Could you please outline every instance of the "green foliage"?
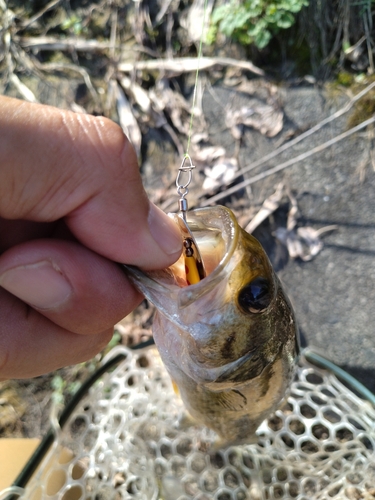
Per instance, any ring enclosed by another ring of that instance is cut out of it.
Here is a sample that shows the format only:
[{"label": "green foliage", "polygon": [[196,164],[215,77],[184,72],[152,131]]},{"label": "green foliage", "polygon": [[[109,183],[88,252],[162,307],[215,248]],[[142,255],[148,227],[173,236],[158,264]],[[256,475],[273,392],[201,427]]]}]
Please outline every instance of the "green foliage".
[{"label": "green foliage", "polygon": [[60,28],[64,31],[71,31],[76,35],[82,35],[83,30],[82,21],[77,15],[73,14],[71,17],[67,18],[61,23]]},{"label": "green foliage", "polygon": [[51,385],[53,390],[52,397],[54,404],[61,405],[65,402],[65,393],[72,395],[80,388],[82,382],[76,381],[69,383],[63,379],[60,375],[55,375],[51,381]]},{"label": "green foliage", "polygon": [[374,116],[375,112],[375,92],[371,91],[364,97],[355,103],[354,109],[348,119],[347,125],[348,129],[354,127],[358,125],[364,121]]},{"label": "green foliage", "polygon": [[91,374],[98,368],[98,364],[103,355],[107,353],[117,345],[121,344],[122,338],[121,334],[116,330],[114,333],[112,338],[102,353],[92,360],[77,365],[68,372],[64,369],[58,370],[54,375],[51,381],[52,394],[51,397],[54,404],[61,405],[65,404],[65,400],[74,395],[81,386],[82,384],[82,380],[86,379]]},{"label": "green foliage", "polygon": [[354,76],[348,72],[342,71],[337,74],[337,83],[342,86],[349,87],[353,84],[354,80]]},{"label": "green foliage", "polygon": [[122,338],[121,334],[116,330],[115,329],[113,336],[111,340],[108,344],[106,348],[106,352],[108,352],[113,348],[118,345],[121,344]]},{"label": "green foliage", "polygon": [[286,29],[292,26],[295,20],[295,14],[299,12],[303,7],[308,5],[308,0],[229,0],[231,1],[217,7],[213,12],[211,25],[207,39],[208,43],[213,43],[216,39],[218,31],[235,40],[244,45],[254,44],[261,49],[267,46],[272,37],[282,29]]}]

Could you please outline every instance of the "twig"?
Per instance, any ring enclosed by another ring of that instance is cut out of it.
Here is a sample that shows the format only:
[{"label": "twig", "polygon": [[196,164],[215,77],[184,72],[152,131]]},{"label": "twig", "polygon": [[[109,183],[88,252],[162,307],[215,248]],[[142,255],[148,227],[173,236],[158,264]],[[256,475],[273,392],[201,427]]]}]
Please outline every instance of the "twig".
[{"label": "twig", "polygon": [[168,59],[172,59],[173,58],[172,39],[172,34],[174,22],[173,16],[171,12],[169,12],[167,17],[166,36],[166,54]]},{"label": "twig", "polygon": [[321,228],[317,230],[316,231],[317,236],[319,236],[319,237],[323,234],[327,232],[334,231],[338,229],[340,227],[337,225],[330,225]]},{"label": "twig", "polygon": [[54,37],[19,37],[21,38],[13,37],[14,41],[19,43],[22,48],[29,48],[37,50],[53,51],[57,50],[64,51],[73,51],[71,50],[80,51],[93,52],[110,48],[112,43],[109,41],[103,42],[95,40],[84,40],[86,39],[72,37],[72,38],[61,39]]},{"label": "twig", "polygon": [[172,3],[172,0],[165,0],[162,4],[160,8],[155,21],[156,21],[156,24],[160,23],[160,22],[163,18],[167,12],[171,3]]},{"label": "twig", "polygon": [[284,187],[284,183],[279,183],[277,187],[275,192],[264,201],[260,209],[249,222],[245,227],[245,231],[252,234],[255,229],[266,219],[274,212],[279,208],[283,195]]},{"label": "twig", "polygon": [[80,74],[82,77],[93,98],[96,103],[98,102],[98,95],[92,83],[89,75],[86,69],[82,67],[73,64],[53,63],[46,63],[42,64],[36,64],[37,68],[43,71],[54,71],[58,70],[67,71],[72,71]]},{"label": "twig", "polygon": [[246,180],[206,200],[202,201],[201,206],[206,206],[211,205],[217,201],[245,187],[261,180],[301,161],[306,159],[311,156],[322,151],[327,148],[361,130],[371,124],[375,122],[375,115],[369,119],[328,141],[281,164]]},{"label": "twig", "polygon": [[36,14],[29,19],[26,20],[21,23],[21,27],[24,29],[31,25],[32,24],[38,19],[51,9],[61,2],[61,0],[52,0],[43,8]]},{"label": "twig", "polygon": [[196,71],[198,64],[200,70],[211,68],[216,65],[227,66],[232,66],[247,70],[264,77],[264,72],[249,61],[240,61],[229,58],[216,58],[202,57],[199,62],[196,58],[177,58],[169,60],[167,59],[159,59],[135,62],[121,63],[118,66],[118,70],[124,72],[131,72],[135,70],[161,71],[170,72],[174,74],[180,74],[186,72]]},{"label": "twig", "polygon": [[372,20],[372,16],[370,4],[368,5],[367,14],[363,18],[366,37],[366,42],[369,62],[369,66],[370,70],[369,73],[372,74],[374,73],[374,62],[371,43],[371,38]]},{"label": "twig", "polygon": [[20,80],[16,74],[12,72],[11,77],[10,75],[10,80],[15,87],[25,100],[27,101],[36,103],[39,102],[33,92],[23,83]]},{"label": "twig", "polygon": [[179,156],[183,158],[184,152],[184,150],[181,142],[178,136],[168,122],[167,122],[162,125],[162,126],[170,136],[178,151]]},{"label": "twig", "polygon": [[116,9],[112,12],[111,17],[111,23],[110,44],[110,55],[113,62],[115,58],[116,41],[117,33],[117,29],[118,13]]}]

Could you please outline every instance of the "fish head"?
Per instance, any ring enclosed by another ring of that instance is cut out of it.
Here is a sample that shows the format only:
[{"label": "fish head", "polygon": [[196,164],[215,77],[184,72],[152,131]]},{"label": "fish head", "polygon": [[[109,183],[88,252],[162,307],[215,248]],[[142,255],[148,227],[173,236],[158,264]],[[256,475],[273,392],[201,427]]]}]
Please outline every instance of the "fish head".
[{"label": "fish head", "polygon": [[[297,352],[297,332],[292,308],[271,265],[265,252],[259,242],[240,227],[232,212],[223,206],[199,209],[188,212],[187,222],[200,251],[206,272],[206,277],[196,284],[187,285],[183,255],[173,266],[161,271],[143,271],[127,265],[129,276],[146,298],[157,307],[159,328],[153,335],[164,363],[172,369],[171,365],[180,367],[187,375],[198,383],[218,389],[232,387],[258,375],[286,348],[292,364]],[[169,214],[177,221],[178,214]]]}]

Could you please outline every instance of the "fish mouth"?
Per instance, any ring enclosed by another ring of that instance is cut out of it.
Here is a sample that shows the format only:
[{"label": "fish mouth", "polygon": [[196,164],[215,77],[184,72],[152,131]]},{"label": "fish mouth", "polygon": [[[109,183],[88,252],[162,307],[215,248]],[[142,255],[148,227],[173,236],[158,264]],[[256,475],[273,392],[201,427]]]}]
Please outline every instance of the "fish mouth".
[{"label": "fish mouth", "polygon": [[[206,277],[199,282],[188,286],[185,275],[185,266],[183,256],[173,265],[166,269],[159,271],[143,271],[133,266],[125,265],[127,273],[135,285],[156,308],[169,319],[180,326],[199,321],[199,310],[194,310],[200,302],[199,309],[205,307],[205,316],[209,310],[215,310],[222,307],[226,301],[226,295],[225,290],[228,278],[238,259],[233,259],[239,235],[239,229],[236,219],[230,210],[222,206],[212,207],[197,209],[187,213],[187,222],[199,248],[206,271]],[[168,214],[178,223],[179,214]]]}]

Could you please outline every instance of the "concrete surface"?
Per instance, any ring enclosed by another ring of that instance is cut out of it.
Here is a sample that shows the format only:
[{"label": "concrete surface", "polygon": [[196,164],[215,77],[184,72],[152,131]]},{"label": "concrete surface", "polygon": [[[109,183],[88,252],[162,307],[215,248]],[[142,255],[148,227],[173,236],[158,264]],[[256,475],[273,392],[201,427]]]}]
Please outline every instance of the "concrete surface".
[{"label": "concrete surface", "polygon": [[[285,181],[296,195],[300,211],[298,221],[301,226],[311,226],[317,229],[335,223],[339,229],[324,236],[324,249],[314,260],[307,262],[288,260],[278,271],[293,302],[302,333],[308,344],[318,347],[328,358],[348,371],[375,393],[375,173],[370,161],[369,152],[372,145],[368,132],[363,131],[306,160],[295,165],[282,172],[252,186],[253,203],[260,203],[271,193],[280,180]],[[286,115],[285,129],[275,139],[267,139],[258,132],[247,129],[240,155],[243,167],[277,147],[280,136],[289,132],[298,134],[314,125],[341,107],[349,99],[343,95],[333,95],[310,87],[280,88],[280,103]],[[213,95],[207,93],[204,109],[212,130],[211,139],[216,143],[221,143],[233,151],[233,139],[228,132],[219,131],[218,124],[225,120],[225,109],[217,102],[230,103],[233,111],[248,102],[249,97],[242,94],[238,95],[229,90],[216,88]],[[334,137],[348,128],[347,115],[323,129],[291,150],[264,166],[264,170]],[[272,250],[266,224],[254,233],[265,245],[272,255]],[[361,183],[358,169],[365,164],[365,180]],[[259,169],[247,175],[254,175]]]}]

